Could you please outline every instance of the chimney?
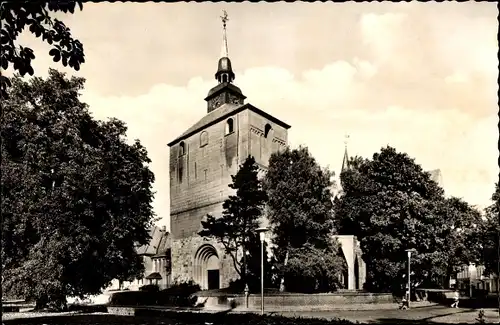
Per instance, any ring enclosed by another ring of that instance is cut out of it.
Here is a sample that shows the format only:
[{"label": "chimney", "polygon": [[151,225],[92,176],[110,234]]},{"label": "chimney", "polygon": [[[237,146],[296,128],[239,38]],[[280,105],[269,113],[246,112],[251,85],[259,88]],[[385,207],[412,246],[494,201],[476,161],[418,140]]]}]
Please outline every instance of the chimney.
[{"label": "chimney", "polygon": [[165,232],[166,232],[166,227],[164,224],[162,227],[162,231]]}]

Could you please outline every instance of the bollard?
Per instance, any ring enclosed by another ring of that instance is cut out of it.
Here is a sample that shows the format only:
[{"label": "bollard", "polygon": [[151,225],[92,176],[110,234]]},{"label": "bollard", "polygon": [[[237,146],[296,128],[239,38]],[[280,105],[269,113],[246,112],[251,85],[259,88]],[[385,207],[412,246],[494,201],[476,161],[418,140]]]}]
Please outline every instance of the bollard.
[{"label": "bollard", "polygon": [[248,308],[249,298],[249,288],[247,283],[245,286],[244,292],[245,298],[245,304],[246,308]]}]

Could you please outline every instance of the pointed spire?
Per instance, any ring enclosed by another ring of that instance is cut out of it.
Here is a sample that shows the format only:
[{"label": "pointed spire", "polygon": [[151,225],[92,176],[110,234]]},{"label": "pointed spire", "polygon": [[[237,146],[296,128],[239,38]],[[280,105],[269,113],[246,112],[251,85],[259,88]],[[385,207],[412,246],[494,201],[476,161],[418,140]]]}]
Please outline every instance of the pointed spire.
[{"label": "pointed spire", "polygon": [[216,80],[220,83],[232,83],[235,78],[234,71],[233,73],[231,61],[228,56],[228,52],[226,30],[226,26],[228,19],[227,11],[223,10],[223,16],[220,17],[222,21],[223,25],[223,41],[222,46],[221,57],[218,64],[218,69],[215,75]]},{"label": "pointed spire", "polygon": [[226,57],[227,59],[228,55],[227,34],[226,25],[229,20],[227,12],[224,9],[223,11],[223,16],[220,17],[222,21],[223,25],[223,38],[221,52],[221,58]]},{"label": "pointed spire", "polygon": [[341,172],[342,171],[346,170],[350,168],[349,156],[348,155],[347,148],[348,140],[350,136],[349,135],[345,135],[345,141],[344,139],[345,149],[344,155],[343,159],[342,166]]}]

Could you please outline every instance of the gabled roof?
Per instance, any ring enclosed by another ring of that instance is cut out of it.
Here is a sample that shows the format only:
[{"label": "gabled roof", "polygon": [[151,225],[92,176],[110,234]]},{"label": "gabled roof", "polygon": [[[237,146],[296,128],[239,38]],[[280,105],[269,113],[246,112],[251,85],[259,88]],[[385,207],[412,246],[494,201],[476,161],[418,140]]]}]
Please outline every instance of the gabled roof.
[{"label": "gabled roof", "polygon": [[150,229],[150,233],[151,239],[149,243],[145,245],[141,246],[137,248],[137,254],[151,256],[166,252],[169,247],[166,245],[170,246],[169,233],[157,226]]},{"label": "gabled roof", "polygon": [[145,277],[145,279],[150,280],[161,280],[162,278],[161,274],[158,272],[154,272]]},{"label": "gabled roof", "polygon": [[171,247],[171,237],[170,237],[168,232],[164,232],[158,244],[158,245],[155,256],[153,257],[159,257],[166,256]]},{"label": "gabled roof", "polygon": [[238,113],[246,109],[251,110],[263,116],[273,122],[287,129],[291,126],[282,121],[259,109],[252,105],[247,103],[248,104],[239,105],[226,103],[209,113],[203,117],[196,123],[180,136],[168,144],[168,146],[172,146],[182,140],[196,133],[201,130],[222,120],[230,116]]}]

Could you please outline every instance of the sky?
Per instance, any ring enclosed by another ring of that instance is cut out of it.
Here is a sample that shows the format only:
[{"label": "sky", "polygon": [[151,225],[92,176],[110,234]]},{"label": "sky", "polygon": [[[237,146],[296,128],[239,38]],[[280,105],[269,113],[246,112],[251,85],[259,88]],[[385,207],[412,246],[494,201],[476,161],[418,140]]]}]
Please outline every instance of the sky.
[{"label": "sky", "polygon": [[339,174],[344,150],[345,135],[349,135],[348,153],[370,158],[387,144],[409,154],[426,170],[441,169],[445,194],[456,196],[480,207],[488,205],[498,177],[497,79],[498,75],[497,8],[495,3],[479,2],[425,2],[267,3],[112,3],[87,3],[73,15],[59,15],[84,46],[86,61],[79,72],[50,61],[49,46],[26,31],[20,38],[20,44],[32,48],[37,56],[33,64],[37,76],[47,76],[49,66],[87,80],[81,99],[88,104],[94,117],[100,119],[115,117],[127,122],[129,140],[139,139],[146,147],[152,160],[151,167],[156,176],[154,208],[161,224],[169,227],[169,150],[167,144],[206,114],[205,96],[216,83],[214,76],[221,50],[222,28],[220,17],[224,8],[229,16],[227,31],[229,53],[236,75],[235,84],[240,87],[250,103],[290,124],[289,143],[292,147],[305,144],[320,164]]}]

